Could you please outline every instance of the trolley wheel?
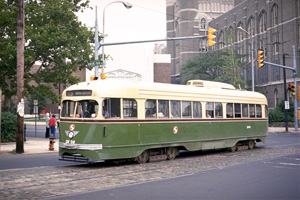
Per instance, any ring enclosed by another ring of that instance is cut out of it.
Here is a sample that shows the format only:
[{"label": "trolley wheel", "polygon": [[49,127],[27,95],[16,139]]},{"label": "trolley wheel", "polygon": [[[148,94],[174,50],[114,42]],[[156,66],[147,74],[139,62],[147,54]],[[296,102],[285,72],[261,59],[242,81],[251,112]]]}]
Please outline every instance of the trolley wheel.
[{"label": "trolley wheel", "polygon": [[248,149],[253,149],[255,147],[255,143],[254,140],[249,140],[248,143]]},{"label": "trolley wheel", "polygon": [[144,152],[135,158],[135,161],[140,164],[146,163],[149,159],[149,154],[148,150],[145,150]]},{"label": "trolley wheel", "polygon": [[169,147],[171,148],[167,148],[167,158],[170,160],[176,159],[175,158],[178,154],[179,153],[178,148],[174,147]]},{"label": "trolley wheel", "polygon": [[228,148],[228,150],[232,152],[237,151],[237,145],[235,145],[233,146]]}]

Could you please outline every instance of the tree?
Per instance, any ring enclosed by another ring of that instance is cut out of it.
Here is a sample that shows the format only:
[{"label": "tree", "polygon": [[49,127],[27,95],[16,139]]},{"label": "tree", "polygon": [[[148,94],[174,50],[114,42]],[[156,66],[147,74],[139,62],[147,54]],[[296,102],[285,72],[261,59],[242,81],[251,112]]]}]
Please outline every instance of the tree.
[{"label": "tree", "polygon": [[[78,82],[79,78],[71,74],[86,67],[88,62],[93,54],[93,49],[91,45],[94,36],[93,32],[80,22],[75,13],[91,7],[88,6],[89,1],[71,0],[31,0],[26,2],[25,9],[25,54],[24,75],[25,95],[43,95],[54,103],[58,102],[58,96],[52,92],[52,87],[57,88],[59,83],[64,84],[73,84]],[[4,102],[4,110],[9,110],[11,98],[16,95],[16,2],[12,0],[6,1],[0,1],[0,60],[0,86],[5,97]],[[38,70],[33,70],[33,66],[38,62]]]},{"label": "tree", "polygon": [[181,71],[181,83],[185,84],[188,80],[197,79],[207,80],[228,83],[234,85],[235,87],[244,86],[244,83],[242,79],[242,75],[243,63],[241,63],[241,58],[247,55],[242,55],[238,54],[233,43],[232,34],[228,30],[228,36],[227,40],[229,44],[227,48],[223,50],[211,51],[204,53],[197,57],[193,59],[188,61],[183,67]]},{"label": "tree", "polygon": [[222,65],[224,61],[223,60],[222,55],[226,52],[222,51],[216,51],[212,52],[212,51],[200,55],[200,56],[194,58],[194,59],[190,60],[185,64],[181,70],[181,83],[185,83],[189,80],[198,79],[206,80],[210,80],[212,81],[216,79],[221,71]]}]

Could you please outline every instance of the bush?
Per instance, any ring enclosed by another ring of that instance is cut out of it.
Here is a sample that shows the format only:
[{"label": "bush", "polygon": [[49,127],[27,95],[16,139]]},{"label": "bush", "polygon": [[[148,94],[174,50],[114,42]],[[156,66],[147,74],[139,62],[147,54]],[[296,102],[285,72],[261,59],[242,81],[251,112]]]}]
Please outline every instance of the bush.
[{"label": "bush", "polygon": [[1,142],[11,142],[16,141],[17,123],[17,116],[11,113],[7,112],[2,112],[1,121]]},{"label": "bush", "polygon": [[[275,109],[269,110],[269,123],[278,122],[285,122],[285,116],[284,101],[282,101]],[[288,115],[288,122],[294,122],[294,106],[290,101],[290,108],[287,113]]]},{"label": "bush", "polygon": [[269,110],[269,123],[278,122],[283,122],[285,121],[285,117],[284,113],[282,113],[279,109],[275,108],[276,109]]}]

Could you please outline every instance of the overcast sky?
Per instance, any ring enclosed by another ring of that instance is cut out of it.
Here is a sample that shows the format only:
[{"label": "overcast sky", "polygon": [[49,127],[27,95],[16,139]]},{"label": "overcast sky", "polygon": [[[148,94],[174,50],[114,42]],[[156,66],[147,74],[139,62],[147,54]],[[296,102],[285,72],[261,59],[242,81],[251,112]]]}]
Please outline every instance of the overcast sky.
[{"label": "overcast sky", "polygon": [[[108,6],[105,10],[105,36],[106,34],[105,43],[114,42],[132,41],[143,40],[162,39],[166,37],[166,7],[165,0],[127,0],[134,6],[130,9],[126,9],[121,3],[115,3]],[[114,60],[107,62],[106,71],[112,71],[116,69],[124,69],[138,73],[143,70],[144,60],[148,59],[146,56],[153,52],[154,44],[156,43],[147,43],[143,44],[136,44],[116,46],[109,46],[105,47],[105,54],[109,54]],[[95,6],[97,6],[98,14],[98,29],[100,33],[102,33],[103,27],[103,10],[105,6],[114,1],[112,0],[91,0],[90,5],[94,10],[87,10],[83,13],[78,13],[79,19],[89,27],[95,27]]]}]

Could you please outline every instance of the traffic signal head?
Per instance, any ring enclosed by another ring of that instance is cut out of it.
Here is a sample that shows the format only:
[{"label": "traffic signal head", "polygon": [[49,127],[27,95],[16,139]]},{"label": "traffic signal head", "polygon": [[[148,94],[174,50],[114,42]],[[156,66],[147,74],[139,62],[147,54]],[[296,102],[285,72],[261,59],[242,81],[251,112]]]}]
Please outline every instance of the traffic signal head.
[{"label": "traffic signal head", "polygon": [[103,73],[101,73],[101,80],[103,80],[107,78],[109,76]]},{"label": "traffic signal head", "polygon": [[295,84],[294,83],[290,83],[289,86],[289,90],[291,91],[291,95],[294,96],[295,96],[296,91]]},{"label": "traffic signal head", "polygon": [[99,79],[95,76],[94,75],[90,76],[90,81],[96,80]]},{"label": "traffic signal head", "polygon": [[207,36],[208,43],[207,44],[209,47],[214,45],[217,43],[213,40],[217,37],[213,34],[217,31],[211,27],[209,27],[208,30],[208,38]]},{"label": "traffic signal head", "polygon": [[262,50],[258,50],[258,67],[261,68],[264,66],[264,51]]}]

